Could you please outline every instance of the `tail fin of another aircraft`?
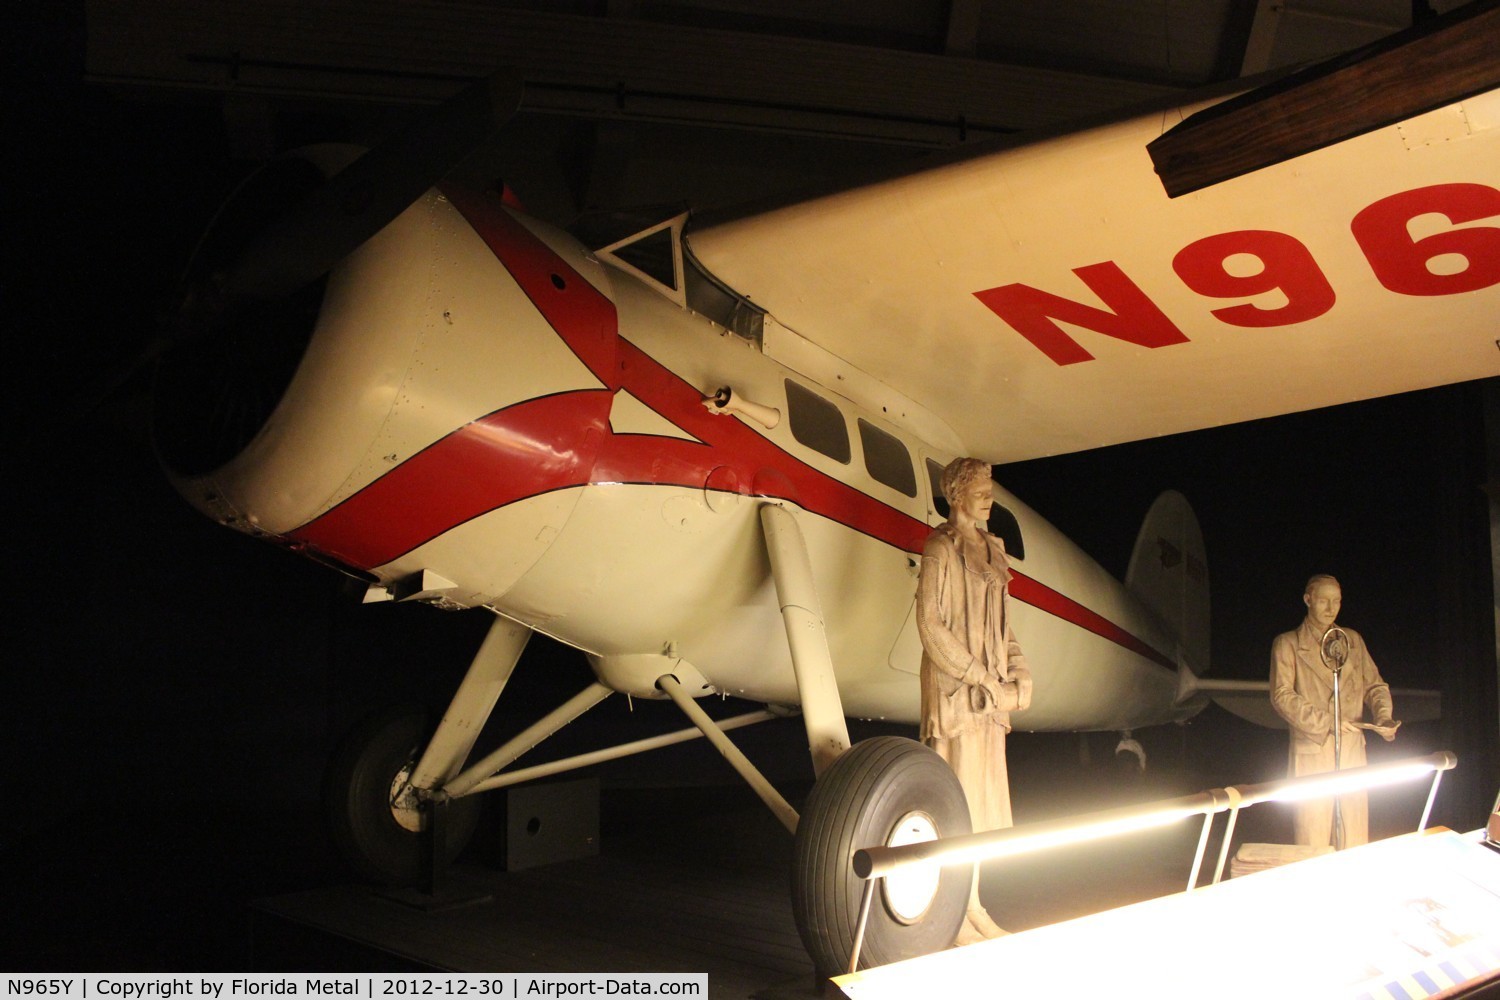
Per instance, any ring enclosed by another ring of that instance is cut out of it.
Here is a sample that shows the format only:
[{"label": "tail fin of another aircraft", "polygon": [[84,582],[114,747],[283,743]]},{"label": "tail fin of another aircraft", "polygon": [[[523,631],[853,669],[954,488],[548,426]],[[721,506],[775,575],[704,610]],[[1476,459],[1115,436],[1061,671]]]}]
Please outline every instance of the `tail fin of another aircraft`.
[{"label": "tail fin of another aircraft", "polygon": [[1159,618],[1177,640],[1177,659],[1196,676],[1208,668],[1210,653],[1209,582],[1203,538],[1195,515],[1185,496],[1175,491],[1166,491],[1159,496],[1148,511],[1137,538],[1125,580],[1126,591]]}]

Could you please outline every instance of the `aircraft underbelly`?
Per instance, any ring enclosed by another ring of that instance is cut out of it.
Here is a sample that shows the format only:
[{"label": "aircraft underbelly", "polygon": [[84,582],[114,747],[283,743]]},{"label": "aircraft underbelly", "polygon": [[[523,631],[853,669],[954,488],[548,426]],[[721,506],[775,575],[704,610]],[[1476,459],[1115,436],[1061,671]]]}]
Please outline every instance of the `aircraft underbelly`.
[{"label": "aircraft underbelly", "polygon": [[[496,603],[504,612],[597,656],[662,653],[688,661],[721,693],[772,704],[797,704],[798,693],[758,514],[762,498],[666,486],[600,484],[586,488],[564,530],[524,579]],[[920,700],[916,661],[895,669],[890,654],[912,605],[916,581],[912,556],[828,520],[792,507],[808,545],[845,713],[851,717],[917,723]],[[1187,715],[1172,709],[1176,678],[1165,666],[1051,612],[1011,599],[1016,627],[1036,680],[1032,709],[1012,716],[1017,731],[1118,730],[1163,723]]]},{"label": "aircraft underbelly", "polygon": [[1015,627],[1031,666],[1034,680],[1033,704],[1028,711],[1012,714],[1014,728],[1029,731],[1114,730],[1127,729],[1171,721],[1170,705],[1175,694],[1175,676],[1161,665],[1040,609],[1013,600]]},{"label": "aircraft underbelly", "polygon": [[[1011,714],[1014,729],[1021,731],[1119,730],[1163,723],[1187,715],[1171,708],[1176,692],[1174,675],[1158,663],[1051,612],[1012,598],[1011,607],[1015,632],[1035,681],[1032,708]],[[908,609],[906,624],[891,655],[889,675],[907,677],[914,686],[922,652],[913,611]],[[888,677],[870,677],[867,682],[888,700],[876,702],[877,691],[870,691],[862,700],[871,706],[870,717],[883,717],[896,711],[888,699],[905,697],[906,688]]]},{"label": "aircraft underbelly", "polygon": [[377,575],[386,580],[397,580],[428,570],[456,585],[442,595],[442,603],[448,606],[475,607],[491,604],[520,580],[560,533],[578,501],[582,489],[554,491],[509,504],[472,519],[415,548],[377,569]]},{"label": "aircraft underbelly", "polygon": [[[609,655],[668,652],[689,661],[721,692],[766,703],[795,704],[799,699],[759,515],[762,498],[674,486],[599,483],[586,489],[561,536],[523,579],[498,603],[504,612],[591,653]],[[862,687],[866,674],[882,681],[891,672],[885,661],[915,584],[904,553],[823,518],[793,508],[807,544],[827,622],[829,643],[847,712],[915,719],[917,694],[913,677],[898,684],[910,692],[869,713]]]}]

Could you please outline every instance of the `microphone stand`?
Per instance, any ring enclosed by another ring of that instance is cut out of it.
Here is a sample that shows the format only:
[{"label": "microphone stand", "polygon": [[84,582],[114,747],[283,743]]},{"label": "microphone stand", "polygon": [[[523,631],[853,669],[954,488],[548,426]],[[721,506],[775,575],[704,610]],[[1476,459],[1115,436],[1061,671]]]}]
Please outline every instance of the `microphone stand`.
[{"label": "microphone stand", "polygon": [[[1333,678],[1335,772],[1341,770],[1342,764],[1341,742],[1342,728],[1340,685],[1341,671],[1348,657],[1349,641],[1347,635],[1340,627],[1332,626],[1326,631],[1320,644],[1320,655],[1325,665],[1331,670]],[[1336,851],[1344,848],[1344,834],[1340,796],[1334,795],[1333,800],[1333,845]]]}]

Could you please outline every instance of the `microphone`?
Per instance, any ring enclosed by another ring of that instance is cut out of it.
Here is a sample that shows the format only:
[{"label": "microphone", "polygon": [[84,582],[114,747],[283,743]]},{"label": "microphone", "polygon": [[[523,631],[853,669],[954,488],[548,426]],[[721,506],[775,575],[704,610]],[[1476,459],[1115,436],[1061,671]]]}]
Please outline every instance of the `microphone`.
[{"label": "microphone", "polygon": [[1325,633],[1322,639],[1319,650],[1322,661],[1327,666],[1336,674],[1340,672],[1347,661],[1350,648],[1350,641],[1346,632],[1338,626],[1332,626]]}]

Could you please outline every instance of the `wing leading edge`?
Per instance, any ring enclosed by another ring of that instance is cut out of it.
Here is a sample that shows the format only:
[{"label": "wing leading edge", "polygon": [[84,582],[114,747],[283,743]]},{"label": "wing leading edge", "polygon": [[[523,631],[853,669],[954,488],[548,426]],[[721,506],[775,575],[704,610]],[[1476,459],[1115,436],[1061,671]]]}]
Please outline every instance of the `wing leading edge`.
[{"label": "wing leading edge", "polygon": [[934,411],[972,452],[1007,463],[1495,375],[1500,366],[1500,90],[1490,90],[1177,198],[1167,197],[1146,146],[1206,104],[1176,108],[1026,145],[1008,146],[911,174],[698,229],[688,236],[693,253],[709,270],[769,313],[770,320]]}]

